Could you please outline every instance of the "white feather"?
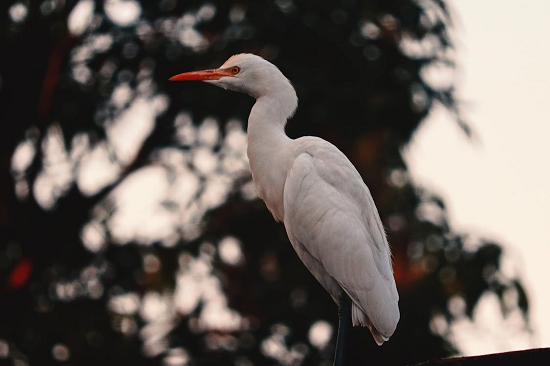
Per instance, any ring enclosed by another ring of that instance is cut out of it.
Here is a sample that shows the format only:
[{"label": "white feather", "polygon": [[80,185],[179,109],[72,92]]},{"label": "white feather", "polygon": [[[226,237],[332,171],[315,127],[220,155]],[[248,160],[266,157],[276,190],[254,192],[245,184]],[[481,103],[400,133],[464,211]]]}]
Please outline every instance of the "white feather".
[{"label": "white feather", "polygon": [[248,121],[248,152],[251,172],[259,194],[276,220],[284,222],[290,240],[300,258],[315,277],[337,302],[344,291],[352,301],[352,325],[367,326],[379,346],[393,334],[399,320],[398,295],[392,271],[390,250],[377,209],[369,191],[358,172],[345,155],[330,143],[316,137],[305,137],[293,140],[285,135],[284,126],[296,109],[298,100],[291,84],[275,66],[260,57],[248,53],[232,56],[221,69],[237,66],[242,70],[236,75],[207,82],[229,89],[244,92],[257,99]]}]

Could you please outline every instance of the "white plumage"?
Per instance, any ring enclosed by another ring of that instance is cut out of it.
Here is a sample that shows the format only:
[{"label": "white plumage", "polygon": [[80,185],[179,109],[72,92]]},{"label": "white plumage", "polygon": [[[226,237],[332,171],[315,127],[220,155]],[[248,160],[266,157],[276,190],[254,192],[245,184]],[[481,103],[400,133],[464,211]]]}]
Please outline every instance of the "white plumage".
[{"label": "white plumage", "polygon": [[264,201],[276,220],[283,222],[290,240],[298,255],[308,269],[339,304],[343,291],[351,298],[351,313],[353,325],[367,326],[379,346],[393,334],[399,320],[398,295],[392,271],[390,250],[380,218],[370,192],[355,168],[342,152],[328,142],[316,137],[304,137],[293,140],[286,136],[284,129],[286,122],[294,113],[298,101],[294,88],[278,68],[262,58],[251,54],[239,54],[230,58],[219,69],[185,73],[175,76],[170,80],[203,80],[221,87],[246,93],[257,99],[248,120],[248,154],[251,172],[259,195]]}]

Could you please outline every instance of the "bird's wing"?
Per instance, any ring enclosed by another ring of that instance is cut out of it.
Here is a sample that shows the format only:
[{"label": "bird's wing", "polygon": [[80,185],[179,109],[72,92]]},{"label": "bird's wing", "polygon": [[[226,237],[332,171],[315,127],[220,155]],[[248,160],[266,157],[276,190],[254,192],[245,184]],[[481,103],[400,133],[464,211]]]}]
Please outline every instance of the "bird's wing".
[{"label": "bird's wing", "polygon": [[312,146],[296,157],[289,171],[284,188],[284,221],[291,240],[300,242],[292,244],[303,246],[312,257],[321,264],[315,268],[322,268],[326,274],[313,273],[318,279],[328,275],[334,279],[369,319],[381,334],[388,337],[392,334],[399,318],[399,311],[397,306],[398,296],[391,266],[390,251],[376,207],[368,189],[359,174],[343,153],[330,144],[323,141]]}]

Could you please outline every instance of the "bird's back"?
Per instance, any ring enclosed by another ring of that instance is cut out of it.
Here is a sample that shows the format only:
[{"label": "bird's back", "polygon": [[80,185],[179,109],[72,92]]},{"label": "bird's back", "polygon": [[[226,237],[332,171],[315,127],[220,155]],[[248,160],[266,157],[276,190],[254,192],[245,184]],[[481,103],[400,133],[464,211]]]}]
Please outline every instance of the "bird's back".
[{"label": "bird's back", "polygon": [[352,299],[352,316],[354,325],[368,326],[379,345],[392,335],[399,319],[398,296],[392,271],[390,250],[378,212],[370,193],[356,169],[341,151],[326,141],[312,137],[305,137],[293,141],[294,154],[284,187],[284,222],[290,239],[298,254],[308,268],[336,301],[343,290]]}]

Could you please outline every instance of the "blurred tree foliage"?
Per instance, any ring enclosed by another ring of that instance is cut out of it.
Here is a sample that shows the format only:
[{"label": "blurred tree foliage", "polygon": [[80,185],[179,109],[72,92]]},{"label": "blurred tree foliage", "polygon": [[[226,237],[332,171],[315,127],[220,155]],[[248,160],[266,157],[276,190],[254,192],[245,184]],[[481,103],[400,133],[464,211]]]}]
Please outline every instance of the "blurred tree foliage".
[{"label": "blurred tree foliage", "polygon": [[218,66],[233,53],[254,52],[274,62],[295,85],[301,103],[287,130],[289,136],[316,135],[333,142],[349,156],[370,187],[385,224],[394,253],[394,270],[400,293],[401,321],[393,338],[382,347],[376,347],[367,329],[354,328],[349,355],[356,364],[404,364],[455,354],[451,326],[455,320],[471,316],[482,294],[497,294],[503,315],[521,312],[526,330],[528,303],[522,284],[502,271],[500,245],[452,231],[442,199],[412,183],[400,151],[435,104],[443,104],[468,136],[470,131],[460,118],[453,88],[454,53],[448,31],[452,20],[444,0],[368,0],[316,1],[302,0],[224,1],[46,0],[42,1],[5,1],[1,3],[2,52],[0,74],[0,101],[2,105],[0,231],[0,356],[16,364],[55,364],[64,361],[77,365],[145,364],[182,365],[331,365],[335,340],[336,306],[297,258],[283,231],[253,194],[244,153],[246,120],[253,101],[247,97],[199,83],[168,83],[167,78],[179,72]]}]

